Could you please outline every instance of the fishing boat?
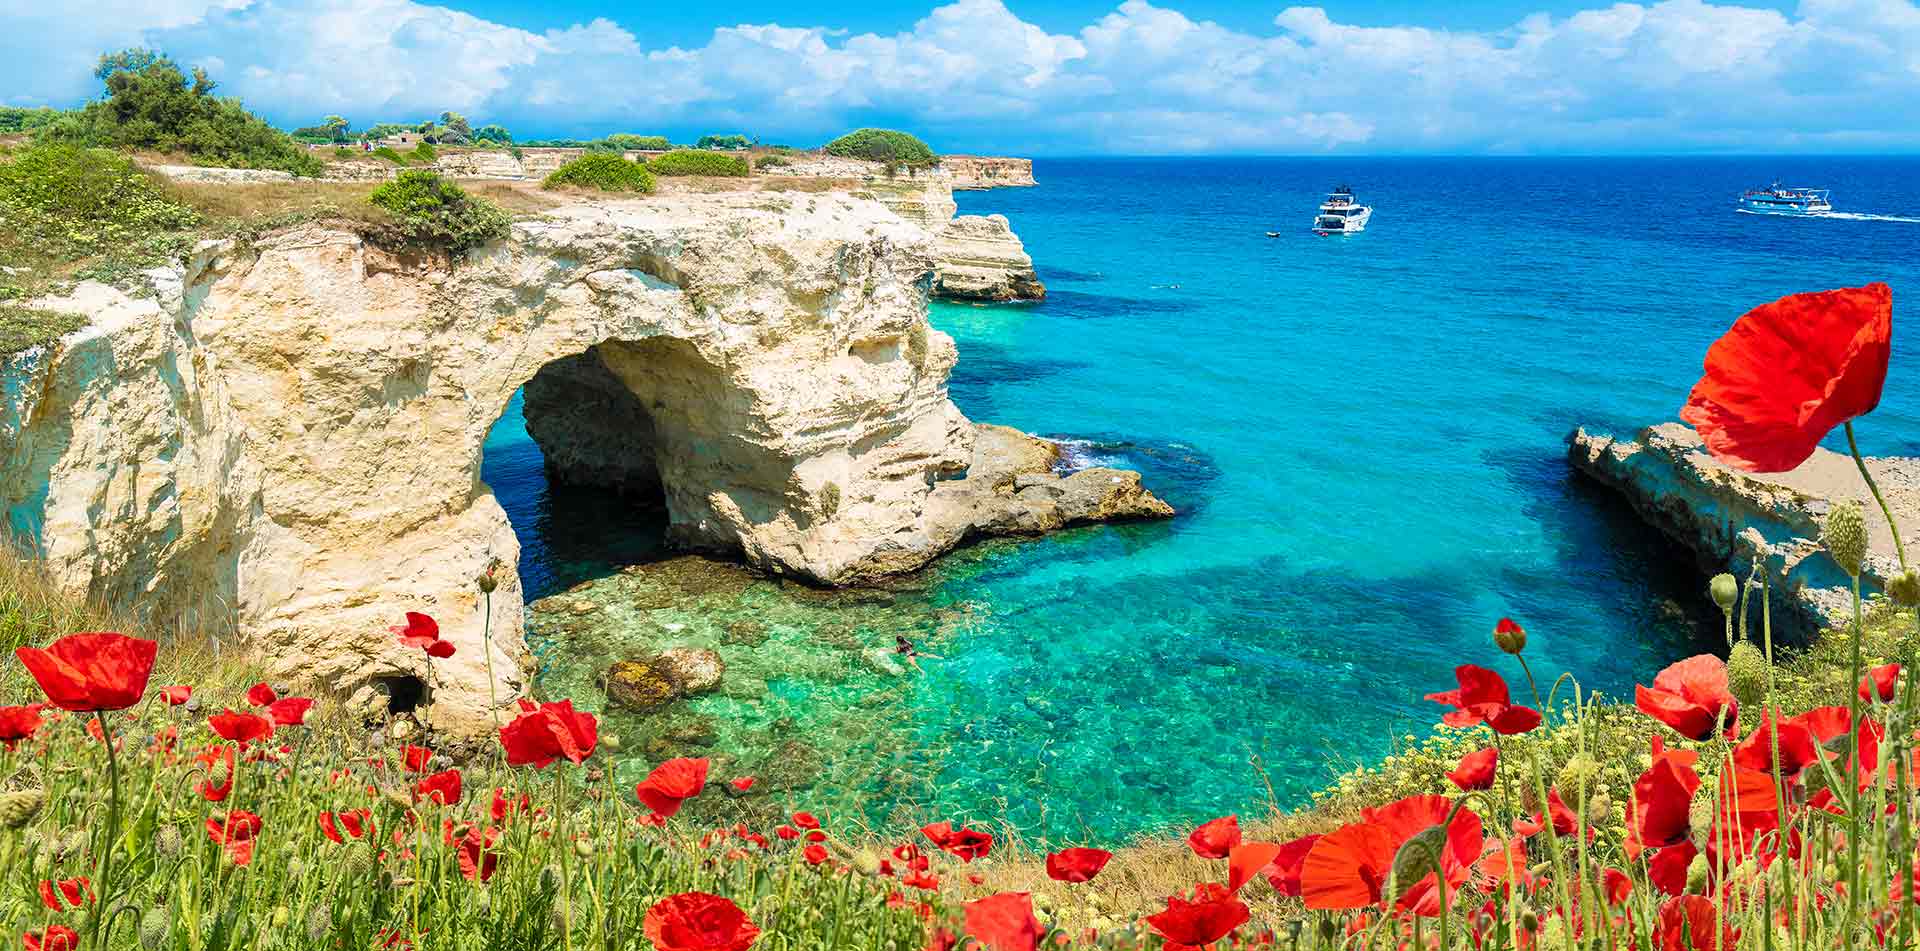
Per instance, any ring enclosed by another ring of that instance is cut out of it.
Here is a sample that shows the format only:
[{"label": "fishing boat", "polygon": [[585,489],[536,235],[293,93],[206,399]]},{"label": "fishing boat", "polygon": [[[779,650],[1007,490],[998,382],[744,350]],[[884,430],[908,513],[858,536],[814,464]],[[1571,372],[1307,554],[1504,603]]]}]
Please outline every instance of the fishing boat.
[{"label": "fishing boat", "polygon": [[1830,190],[1825,189],[1785,186],[1776,182],[1764,188],[1750,189],[1741,195],[1738,202],[1738,211],[1752,213],[1786,215],[1811,215],[1831,212]]},{"label": "fishing boat", "polygon": [[1364,230],[1371,216],[1372,208],[1358,203],[1351,188],[1345,185],[1341,185],[1329,194],[1321,206],[1314,222],[1313,229],[1315,233],[1321,235],[1357,233]]}]

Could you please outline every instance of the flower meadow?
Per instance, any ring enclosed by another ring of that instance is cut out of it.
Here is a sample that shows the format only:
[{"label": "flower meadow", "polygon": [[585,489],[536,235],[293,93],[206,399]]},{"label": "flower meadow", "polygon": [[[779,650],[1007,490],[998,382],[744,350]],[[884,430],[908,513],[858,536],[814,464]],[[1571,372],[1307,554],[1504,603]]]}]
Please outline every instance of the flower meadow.
[{"label": "flower meadow", "polygon": [[[1868,549],[1867,510],[1842,501],[1829,514],[1821,542],[1856,586],[1837,703],[1790,703],[1779,682],[1764,577],[1715,577],[1707,593],[1724,614],[1727,650],[1680,659],[1636,690],[1632,707],[1602,702],[1567,673],[1548,680],[1528,664],[1526,627],[1499,618],[1483,665],[1465,662],[1427,697],[1455,755],[1426,788],[1261,824],[1226,815],[1196,825],[1182,846],[1196,875],[1141,905],[1142,845],[1073,846],[1027,855],[969,817],[942,817],[913,829],[848,831],[796,801],[767,823],[754,776],[717,776],[707,759],[665,759],[634,787],[619,787],[602,761],[620,742],[570,701],[520,700],[504,710],[494,741],[456,761],[391,722],[368,723],[287,686],[154,683],[159,643],[114,632],[72,633],[16,652],[19,667],[0,676],[0,927],[26,951],[274,949],[821,949],[1034,951],[1038,948],[1589,949],[1675,950],[1920,947],[1920,850],[1915,783],[1920,707],[1910,673],[1920,636],[1920,576],[1902,551],[1880,612],[1900,633],[1868,644],[1861,580]],[[1875,409],[1890,361],[1891,290],[1873,285],[1789,297],[1746,313],[1712,349],[1683,413],[1723,463],[1757,473],[1796,468],[1827,435]],[[399,647],[442,660],[457,650],[426,614],[409,613],[392,629]],[[1862,487],[1900,538],[1862,459]],[[1045,890],[999,888],[1025,870]],[[1264,835],[1283,826],[1316,828],[1307,835]]]}]

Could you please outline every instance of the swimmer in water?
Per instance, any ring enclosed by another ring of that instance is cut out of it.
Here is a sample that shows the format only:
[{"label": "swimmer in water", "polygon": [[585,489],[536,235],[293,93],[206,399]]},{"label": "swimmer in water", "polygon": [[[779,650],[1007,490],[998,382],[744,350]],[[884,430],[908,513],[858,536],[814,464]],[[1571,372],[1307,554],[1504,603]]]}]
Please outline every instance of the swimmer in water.
[{"label": "swimmer in water", "polygon": [[901,635],[896,635],[896,652],[917,672],[923,672],[918,660],[923,657],[934,660],[943,659],[937,655],[920,653],[910,640]]}]

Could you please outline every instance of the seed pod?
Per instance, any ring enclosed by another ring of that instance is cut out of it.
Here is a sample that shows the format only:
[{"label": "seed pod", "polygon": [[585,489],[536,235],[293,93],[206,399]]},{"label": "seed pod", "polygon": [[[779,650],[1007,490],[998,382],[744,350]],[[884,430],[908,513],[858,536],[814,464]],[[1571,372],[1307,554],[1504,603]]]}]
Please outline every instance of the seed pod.
[{"label": "seed pod", "polygon": [[32,821],[44,807],[47,798],[43,789],[30,789],[21,791],[0,794],[0,828],[11,830],[22,829]]},{"label": "seed pod", "polygon": [[142,916],[139,927],[139,940],[142,947],[148,951],[155,951],[164,945],[171,932],[171,918],[164,906],[155,905]]},{"label": "seed pod", "polygon": [[184,845],[182,834],[177,827],[169,825],[163,827],[156,833],[155,842],[157,849],[164,855],[168,857],[178,856]]},{"label": "seed pod", "polygon": [[305,918],[304,926],[306,934],[310,941],[318,942],[329,934],[333,929],[331,910],[326,905],[315,905],[310,909]]},{"label": "seed pod", "polygon": [[1739,595],[1739,582],[1731,573],[1721,573],[1712,578],[1710,584],[1710,594],[1714,602],[1724,613],[1729,614],[1737,607]]},{"label": "seed pod", "polygon": [[1837,564],[1852,578],[1859,578],[1864,563],[1868,546],[1867,529],[1863,512],[1858,502],[1846,501],[1833,505],[1821,530],[1821,540]]},{"label": "seed pod", "polygon": [[1896,576],[1888,582],[1887,593],[1897,606],[1912,607],[1920,604],[1920,573],[1909,570]]},{"label": "seed pod", "polygon": [[1768,666],[1763,652],[1750,641],[1743,638],[1732,647],[1727,664],[1727,675],[1729,689],[1742,709],[1758,709],[1766,690]]},{"label": "seed pod", "polygon": [[349,874],[353,877],[360,878],[367,876],[374,870],[375,858],[370,848],[356,846],[349,852],[347,866]]},{"label": "seed pod", "polygon": [[1593,793],[1588,802],[1588,821],[1591,826],[1603,826],[1611,822],[1613,805],[1610,795],[1603,789]]}]

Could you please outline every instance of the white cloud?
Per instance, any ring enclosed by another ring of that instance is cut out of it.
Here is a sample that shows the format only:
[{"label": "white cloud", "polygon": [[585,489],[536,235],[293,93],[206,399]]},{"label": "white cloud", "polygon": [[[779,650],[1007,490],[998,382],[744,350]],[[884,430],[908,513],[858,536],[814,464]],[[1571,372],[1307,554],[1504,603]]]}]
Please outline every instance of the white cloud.
[{"label": "white cloud", "polygon": [[1331,148],[1500,151],[1820,148],[1920,148],[1905,106],[1920,92],[1920,7],[1912,0],[1805,0],[1795,12],[1689,0],[1597,7],[1562,18],[1537,13],[1497,32],[1350,25],[1319,6],[1280,9],[1270,30],[1237,31],[1140,0],[1129,0],[1068,35],[1023,21],[999,0],[959,0],[934,8],[910,29],[896,34],[851,33],[833,24],[722,26],[699,47],[662,47],[605,18],[539,34],[411,0],[83,0],[55,12],[12,9],[22,0],[0,0],[0,98],[15,102],[72,101],[91,88],[91,59],[105,48],[144,41],[189,62],[220,63],[215,75],[258,110],[291,123],[338,111],[362,122],[459,110],[474,118],[549,129],[741,129],[772,139],[809,141],[858,122],[883,121],[921,129],[940,147],[1070,151],[1308,151]]}]

